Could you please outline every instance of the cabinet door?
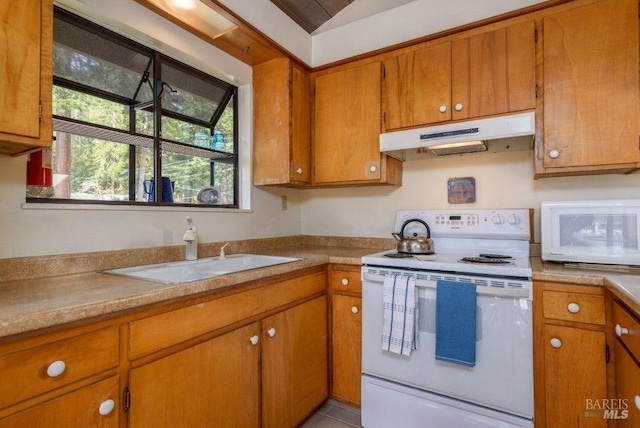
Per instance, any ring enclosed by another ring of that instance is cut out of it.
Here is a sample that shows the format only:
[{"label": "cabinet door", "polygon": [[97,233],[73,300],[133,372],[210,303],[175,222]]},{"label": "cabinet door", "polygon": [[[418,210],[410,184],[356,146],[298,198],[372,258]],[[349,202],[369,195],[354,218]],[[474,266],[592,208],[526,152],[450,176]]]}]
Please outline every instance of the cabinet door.
[{"label": "cabinet door", "polygon": [[326,297],[323,296],[276,314],[262,321],[262,427],[269,428],[294,427],[313,412],[328,396],[327,343],[327,312]]},{"label": "cabinet door", "polygon": [[361,331],[362,327],[361,304],[361,298],[342,295],[333,295],[332,302],[332,396],[360,405],[360,385],[361,373]]},{"label": "cabinet door", "polygon": [[453,42],[452,88],[452,118],[457,120],[468,118],[487,116],[536,108],[535,91],[535,26],[533,20],[492,31],[482,33]]},{"label": "cabinet door", "polygon": [[638,138],[639,131],[638,98],[638,2],[634,0],[606,0],[544,17],[543,61],[544,75],[544,131],[542,151],[537,157],[542,158],[543,168],[586,167],[593,171],[634,166],[639,161]]},{"label": "cabinet door", "polygon": [[451,43],[447,42],[390,58],[384,61],[384,121],[386,130],[391,130],[425,124],[451,120]]},{"label": "cabinet door", "polygon": [[129,426],[133,428],[154,427],[239,427],[255,428],[259,424],[259,346],[252,343],[250,338],[259,334],[259,325],[255,323],[131,370],[130,379],[131,406],[129,410]]},{"label": "cabinet door", "polygon": [[[52,428],[83,428],[87,427],[106,428],[117,428],[119,423],[119,377],[115,376],[61,396],[32,408],[0,420],[0,428],[7,428],[43,427]],[[109,400],[113,401],[113,407],[109,406]]]},{"label": "cabinet door", "polygon": [[[622,419],[618,419],[618,428],[630,428],[640,426],[640,368],[620,342],[615,340],[616,374],[616,394],[615,398],[622,401],[617,408],[629,410],[626,418]],[[617,416],[623,416],[618,410]]]},{"label": "cabinet door", "polygon": [[381,100],[381,62],[375,62],[369,64],[318,76],[315,80],[314,125],[314,177],[317,184],[326,184],[377,180],[381,178],[381,158],[379,147]]},{"label": "cabinet door", "polygon": [[254,112],[253,177],[254,185],[267,185],[308,184],[310,180],[310,124],[311,106],[309,73],[294,66],[288,58],[279,58],[255,66],[253,70]]},{"label": "cabinet door", "polygon": [[0,104],[0,139],[0,153],[13,154],[37,146],[50,146],[52,137],[51,124],[51,110],[52,82],[51,77],[53,8],[51,0],[9,0],[0,3],[0,20],[3,28],[0,32]]},{"label": "cabinet door", "polygon": [[592,410],[588,408],[588,400],[601,400],[607,398],[606,379],[605,344],[605,334],[601,332],[546,324],[544,328],[544,365],[546,421],[546,427],[575,427],[586,428],[607,426],[607,421],[602,418],[602,411],[599,416],[589,414]]}]

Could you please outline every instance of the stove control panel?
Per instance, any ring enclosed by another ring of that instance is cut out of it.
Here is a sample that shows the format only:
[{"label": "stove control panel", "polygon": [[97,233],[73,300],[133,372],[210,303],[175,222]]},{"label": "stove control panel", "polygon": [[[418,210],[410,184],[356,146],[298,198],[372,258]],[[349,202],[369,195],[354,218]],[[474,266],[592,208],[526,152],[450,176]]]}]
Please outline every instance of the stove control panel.
[{"label": "stove control panel", "polygon": [[402,210],[397,212],[396,221],[396,232],[400,232],[402,226],[406,224],[404,233],[405,237],[418,236],[425,236],[426,230],[420,222],[414,222],[410,220],[419,219],[427,223],[432,237],[460,237],[498,239],[516,239],[529,240],[531,235],[530,210],[526,209],[460,210],[452,209],[450,210]]}]

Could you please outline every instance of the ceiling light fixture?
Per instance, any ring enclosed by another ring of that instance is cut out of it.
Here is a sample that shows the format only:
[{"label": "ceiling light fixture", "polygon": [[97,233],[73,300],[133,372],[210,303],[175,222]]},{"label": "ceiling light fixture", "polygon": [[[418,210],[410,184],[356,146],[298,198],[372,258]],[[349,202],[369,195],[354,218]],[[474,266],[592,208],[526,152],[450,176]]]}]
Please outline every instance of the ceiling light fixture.
[{"label": "ceiling light fixture", "polygon": [[192,10],[196,8],[196,4],[197,0],[171,0],[171,3],[177,8],[185,10]]}]

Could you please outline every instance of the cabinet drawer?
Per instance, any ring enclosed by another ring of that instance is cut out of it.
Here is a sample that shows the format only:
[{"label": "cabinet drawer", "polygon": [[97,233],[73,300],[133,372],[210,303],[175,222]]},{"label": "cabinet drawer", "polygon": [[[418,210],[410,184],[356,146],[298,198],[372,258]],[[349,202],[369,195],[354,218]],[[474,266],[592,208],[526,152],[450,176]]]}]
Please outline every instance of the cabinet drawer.
[{"label": "cabinet drawer", "polygon": [[576,293],[545,290],[543,293],[543,314],[544,318],[578,322],[601,325],[605,325],[605,303],[604,296]]},{"label": "cabinet drawer", "polygon": [[[11,380],[0,382],[0,408],[27,399],[117,366],[119,361],[119,328],[115,326],[89,333],[11,353],[0,356],[0,379]],[[60,373],[56,375],[56,367]]]},{"label": "cabinet drawer", "polygon": [[362,289],[361,280],[361,275],[360,270],[356,271],[336,270],[331,271],[330,282],[330,287],[332,291],[347,291],[357,293],[361,293]]},{"label": "cabinet drawer", "polygon": [[614,301],[612,307],[612,317],[616,335],[627,347],[638,361],[640,361],[640,322],[623,307],[619,303]]},{"label": "cabinet drawer", "polygon": [[325,272],[294,278],[252,290],[209,301],[131,322],[130,327],[130,358],[134,359],[196,337],[231,324],[236,323],[276,308],[313,295],[320,292],[326,291],[326,276]]}]

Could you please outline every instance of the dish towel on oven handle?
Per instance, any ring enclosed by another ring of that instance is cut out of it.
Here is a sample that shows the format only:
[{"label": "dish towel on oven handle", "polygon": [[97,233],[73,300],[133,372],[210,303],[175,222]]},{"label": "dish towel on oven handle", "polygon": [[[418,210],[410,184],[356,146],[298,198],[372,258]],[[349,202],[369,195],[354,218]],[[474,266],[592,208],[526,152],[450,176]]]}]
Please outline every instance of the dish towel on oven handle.
[{"label": "dish towel on oven handle", "polygon": [[471,283],[438,280],[436,284],[436,340],[435,359],[471,367],[475,366],[476,358],[476,285]]},{"label": "dish towel on oven handle", "polygon": [[415,284],[415,277],[397,274],[389,274],[385,276],[383,287],[383,316],[382,349],[394,353],[410,357],[411,349],[418,349],[418,295]]}]

